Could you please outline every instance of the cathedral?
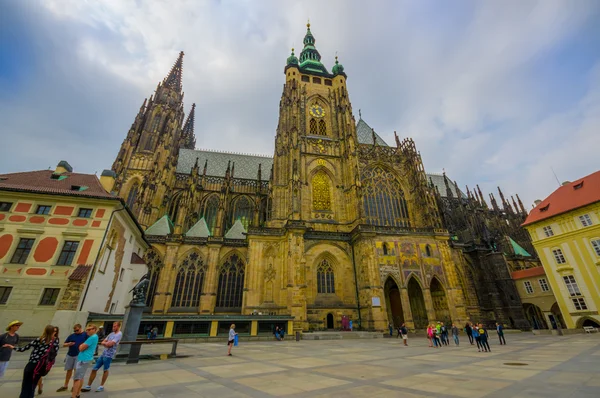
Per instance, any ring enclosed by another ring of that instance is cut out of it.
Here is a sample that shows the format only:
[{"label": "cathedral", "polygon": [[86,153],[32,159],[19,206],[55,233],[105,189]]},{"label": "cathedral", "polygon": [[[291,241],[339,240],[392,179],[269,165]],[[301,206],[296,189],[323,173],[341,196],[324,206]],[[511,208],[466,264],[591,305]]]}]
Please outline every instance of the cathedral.
[{"label": "cathedral", "polygon": [[[309,25],[298,58],[292,49],[284,68],[285,83],[281,97],[272,157],[195,149],[194,122],[195,104],[185,118],[182,89],[183,51],[155,92],[141,107],[114,162],[115,192],[128,203],[153,246],[146,254],[150,281],[147,297],[147,315],[167,319],[200,319],[207,316],[219,317],[286,316],[293,321],[293,330],[306,331],[341,328],[348,319],[365,330],[382,330],[405,323],[409,329],[421,329],[433,322],[501,321],[522,328],[523,311],[518,296],[504,294],[515,286],[500,286],[508,256],[519,253],[502,251],[509,217],[517,230],[526,211],[521,207],[487,209],[481,193],[464,193],[444,175],[427,174],[412,138],[396,139],[390,146],[361,118],[355,120],[346,84],[347,76],[337,57],[330,73],[322,62]],[[526,246],[529,238],[525,235],[520,246]],[[497,266],[497,275],[488,271]]]}]

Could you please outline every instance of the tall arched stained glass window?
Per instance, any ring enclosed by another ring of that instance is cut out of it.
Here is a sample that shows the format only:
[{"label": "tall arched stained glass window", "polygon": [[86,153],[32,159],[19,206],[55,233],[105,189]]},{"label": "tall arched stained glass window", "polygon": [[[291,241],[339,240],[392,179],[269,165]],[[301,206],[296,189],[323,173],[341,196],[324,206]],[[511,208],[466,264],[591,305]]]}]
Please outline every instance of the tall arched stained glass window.
[{"label": "tall arched stained glass window", "polygon": [[217,195],[212,195],[207,199],[206,199],[203,205],[201,213],[201,217],[205,217],[204,218],[211,233],[211,235],[214,234],[214,230],[216,225],[218,209],[219,209],[219,199]]},{"label": "tall arched stained glass window", "polygon": [[246,196],[239,196],[235,201],[232,208],[230,222],[229,226],[233,225],[238,219],[240,220],[247,232],[249,226],[252,222],[254,211],[254,203]]},{"label": "tall arched stained glass window", "polygon": [[317,135],[317,121],[313,118],[311,118],[309,124],[309,134],[312,135]]},{"label": "tall arched stained glass window", "polygon": [[182,198],[182,191],[176,192],[173,196],[169,205],[168,213],[170,218],[173,223],[177,222],[177,218],[179,210],[181,198]]},{"label": "tall arched stained glass window", "polygon": [[335,287],[334,272],[332,267],[329,262],[324,258],[319,264],[317,268],[317,293],[335,293]]},{"label": "tall arched stained glass window", "polygon": [[217,296],[216,307],[221,308],[230,308],[241,309],[243,292],[245,269],[244,261],[236,254],[232,254],[222,265],[219,271],[219,275]]},{"label": "tall arched stained glass window", "polygon": [[144,258],[148,268],[149,280],[150,280],[146,294],[146,306],[151,307],[153,306],[154,298],[156,294],[161,271],[163,267],[162,259],[158,253],[154,248],[151,248],[145,253]]},{"label": "tall arched stained glass window", "polygon": [[329,179],[327,175],[322,171],[318,171],[315,175],[312,180],[312,194],[313,210],[331,210],[331,195]]},{"label": "tall arched stained glass window", "polygon": [[199,307],[200,303],[200,299],[204,278],[206,271],[206,267],[199,253],[193,252],[186,257],[179,265],[175,284],[173,292],[173,297],[171,307]]},{"label": "tall arched stained glass window", "polygon": [[132,210],[136,202],[139,191],[140,186],[138,182],[136,182],[131,186],[127,199],[127,206]]},{"label": "tall arched stained glass window", "polygon": [[404,194],[394,174],[391,172],[379,166],[364,169],[361,173],[361,179],[363,187],[363,201],[364,211],[367,223],[373,225],[403,227],[409,227],[410,223],[408,210]]}]

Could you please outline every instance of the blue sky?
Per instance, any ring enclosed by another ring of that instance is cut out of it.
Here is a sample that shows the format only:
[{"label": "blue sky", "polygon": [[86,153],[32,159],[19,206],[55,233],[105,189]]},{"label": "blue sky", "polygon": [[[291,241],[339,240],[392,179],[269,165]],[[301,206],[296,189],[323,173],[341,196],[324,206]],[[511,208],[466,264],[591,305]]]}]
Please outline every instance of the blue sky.
[{"label": "blue sky", "polygon": [[348,75],[348,86],[355,118],[361,108],[363,117],[388,143],[393,143],[393,132],[415,140],[428,172],[446,172],[462,186],[479,184],[486,194],[500,185],[507,194],[519,193],[526,203],[546,196],[557,187],[552,167],[561,181],[575,179],[600,169],[597,154],[600,142],[600,1],[369,1],[223,1],[132,1],[112,0],[89,2],[75,0],[19,1],[3,1],[0,23],[0,129],[4,144],[0,147],[0,173],[51,168],[62,158],[70,162],[77,171],[94,173],[110,167],[140,106],[167,73],[180,50],[185,50],[184,71],[185,109],[197,104],[196,127],[197,147],[272,155],[285,62],[292,46],[300,49],[308,17],[324,64],[331,69],[336,51]]}]

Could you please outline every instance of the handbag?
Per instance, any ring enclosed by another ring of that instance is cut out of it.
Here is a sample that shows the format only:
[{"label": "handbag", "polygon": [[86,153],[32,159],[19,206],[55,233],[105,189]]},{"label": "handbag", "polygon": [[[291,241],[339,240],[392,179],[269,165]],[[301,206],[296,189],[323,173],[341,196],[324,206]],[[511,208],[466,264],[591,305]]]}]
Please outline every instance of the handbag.
[{"label": "handbag", "polygon": [[238,338],[238,335],[236,334],[234,338],[234,346],[238,346],[238,340],[239,342]]}]

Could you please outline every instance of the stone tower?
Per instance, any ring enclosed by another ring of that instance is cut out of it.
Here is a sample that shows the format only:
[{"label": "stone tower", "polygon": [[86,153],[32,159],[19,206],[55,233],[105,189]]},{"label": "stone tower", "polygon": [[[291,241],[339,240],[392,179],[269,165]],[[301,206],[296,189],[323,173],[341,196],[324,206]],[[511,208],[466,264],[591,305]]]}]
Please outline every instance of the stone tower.
[{"label": "stone tower", "polygon": [[183,52],[181,52],[167,77],[159,83],[154,94],[149,100],[145,99],[122,145],[117,158],[114,163],[112,169],[117,175],[115,189],[119,196],[125,199],[141,225],[146,228],[162,216],[170,200],[170,193],[175,184],[179,148],[193,149],[195,144],[194,129],[194,104],[185,125],[182,86]]}]

